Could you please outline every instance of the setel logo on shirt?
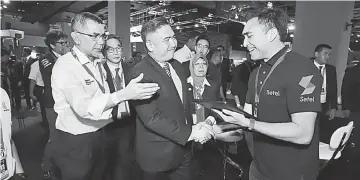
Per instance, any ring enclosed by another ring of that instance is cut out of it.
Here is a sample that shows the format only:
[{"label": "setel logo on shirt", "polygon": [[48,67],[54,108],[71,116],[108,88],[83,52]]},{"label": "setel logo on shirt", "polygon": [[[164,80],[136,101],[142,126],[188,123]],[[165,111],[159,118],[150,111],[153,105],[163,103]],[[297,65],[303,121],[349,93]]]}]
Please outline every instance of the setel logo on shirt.
[{"label": "setel logo on shirt", "polygon": [[313,75],[309,75],[309,76],[302,77],[299,83],[300,86],[304,88],[304,90],[301,95],[300,98],[300,102],[308,103],[315,102],[315,97],[313,96],[304,96],[307,95],[311,95],[314,91],[316,87],[311,81],[313,77]]},{"label": "setel logo on shirt", "polygon": [[280,92],[278,89],[277,91],[271,90],[266,90],[266,95],[270,96],[274,96],[279,97],[280,96]]}]

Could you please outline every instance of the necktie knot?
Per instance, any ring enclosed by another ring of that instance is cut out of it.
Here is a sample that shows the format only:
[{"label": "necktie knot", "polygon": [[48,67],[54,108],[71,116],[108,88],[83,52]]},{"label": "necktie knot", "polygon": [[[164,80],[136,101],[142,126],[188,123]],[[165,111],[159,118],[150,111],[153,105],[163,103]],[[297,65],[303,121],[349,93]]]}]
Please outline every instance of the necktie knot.
[{"label": "necktie knot", "polygon": [[323,66],[319,66],[319,71],[321,75],[322,73]]},{"label": "necktie knot", "polygon": [[169,64],[166,62],[163,67],[163,68],[168,76],[171,78],[171,74]]}]

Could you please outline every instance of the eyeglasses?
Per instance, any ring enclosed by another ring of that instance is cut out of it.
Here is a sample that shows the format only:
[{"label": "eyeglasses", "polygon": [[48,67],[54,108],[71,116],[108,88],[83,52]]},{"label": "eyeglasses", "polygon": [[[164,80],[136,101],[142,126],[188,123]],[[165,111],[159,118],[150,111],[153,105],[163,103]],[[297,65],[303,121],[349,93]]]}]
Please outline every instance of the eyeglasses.
[{"label": "eyeglasses", "polygon": [[209,49],[209,46],[200,44],[197,44],[197,47],[200,48]]},{"label": "eyeglasses", "polygon": [[103,34],[95,34],[91,35],[91,34],[84,33],[77,31],[76,30],[77,33],[88,36],[93,40],[94,40],[94,41],[99,39],[100,37],[102,40],[106,40],[108,37],[108,33],[107,32]]},{"label": "eyeglasses", "polygon": [[55,43],[59,43],[61,46],[65,46],[69,45],[69,42],[68,41],[59,41]]},{"label": "eyeglasses", "polygon": [[116,49],[116,52],[119,52],[117,53],[122,52],[123,48],[121,47],[112,48],[114,47],[108,47],[107,49],[108,53],[114,53]]}]

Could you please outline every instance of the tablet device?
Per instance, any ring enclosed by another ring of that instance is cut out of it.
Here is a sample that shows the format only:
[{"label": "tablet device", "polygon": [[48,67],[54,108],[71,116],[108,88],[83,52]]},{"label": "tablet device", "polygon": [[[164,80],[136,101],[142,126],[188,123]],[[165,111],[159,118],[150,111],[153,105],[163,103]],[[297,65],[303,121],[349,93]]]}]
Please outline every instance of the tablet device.
[{"label": "tablet device", "polygon": [[247,118],[255,119],[256,120],[257,118],[241,109],[240,109],[233,105],[226,103],[225,103],[222,101],[208,101],[196,99],[194,99],[194,102],[199,104],[206,108],[211,109],[218,109],[216,110],[222,111],[222,109],[225,109],[242,114]]}]

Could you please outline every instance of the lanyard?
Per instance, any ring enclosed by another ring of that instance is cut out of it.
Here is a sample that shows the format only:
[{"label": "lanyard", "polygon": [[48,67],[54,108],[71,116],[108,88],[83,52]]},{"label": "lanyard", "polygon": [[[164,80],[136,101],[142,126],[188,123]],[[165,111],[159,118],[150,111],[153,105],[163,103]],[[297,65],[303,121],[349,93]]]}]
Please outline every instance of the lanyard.
[{"label": "lanyard", "polygon": [[276,67],[282,62],[283,62],[284,58],[287,53],[286,51],[275,63],[272,67],[270,71],[266,77],[260,88],[260,90],[258,93],[258,82],[259,72],[262,66],[260,63],[260,66],[257,72],[255,82],[255,102],[256,106],[258,106],[260,98],[260,95],[265,84],[268,79]]},{"label": "lanyard", "polygon": [[[104,84],[103,76],[102,67],[101,69],[101,65],[102,64],[98,63],[98,67],[100,72],[100,77],[101,75],[102,85],[100,82],[96,79],[94,75],[88,67],[84,64],[82,64],[83,68],[86,70],[88,74],[94,78],[102,92],[105,93],[105,89],[103,85],[102,86],[103,83]],[[74,49],[71,49],[71,53],[76,60],[79,61],[80,65],[81,63],[77,55],[76,54],[73,50]]]}]

